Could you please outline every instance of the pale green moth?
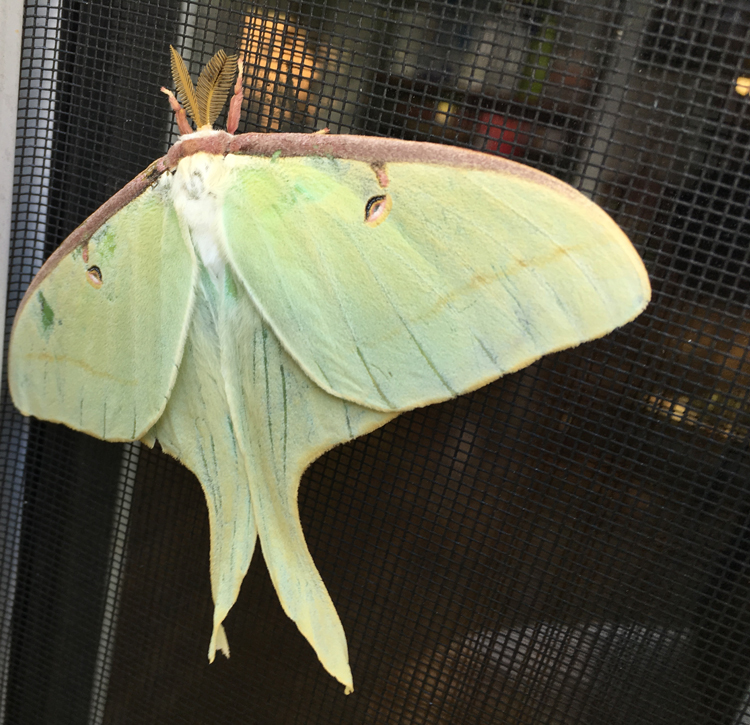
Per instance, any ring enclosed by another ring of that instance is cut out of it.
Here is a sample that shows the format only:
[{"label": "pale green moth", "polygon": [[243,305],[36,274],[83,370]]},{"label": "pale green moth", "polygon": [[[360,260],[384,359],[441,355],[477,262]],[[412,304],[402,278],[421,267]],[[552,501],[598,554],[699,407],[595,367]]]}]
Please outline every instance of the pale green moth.
[{"label": "pale green moth", "polygon": [[353,685],[343,627],[305,544],[297,507],[298,485],[307,466],[330,447],[376,429],[403,411],[452,398],[525,366],[542,356],[599,337],[635,318],[648,304],[651,289],[642,262],[624,234],[605,212],[563,182],[508,160],[458,148],[378,138],[316,134],[234,134],[242,96],[240,73],[227,122],[231,133],[211,129],[231,87],[235,61],[220,52],[204,70],[195,90],[182,61],[173,51],[173,73],[180,97],[199,128],[194,134],[179,103],[171,97],[183,135],[173,147],[84,222],[49,259],[27,290],[16,317],[9,352],[9,382],[14,403],[24,414],[59,422],[105,440],[157,442],[198,476],[207,498],[211,531],[210,572],[215,611],[209,654],[230,653],[222,623],[236,599],[258,537],[279,599],[328,671],[351,692]]}]

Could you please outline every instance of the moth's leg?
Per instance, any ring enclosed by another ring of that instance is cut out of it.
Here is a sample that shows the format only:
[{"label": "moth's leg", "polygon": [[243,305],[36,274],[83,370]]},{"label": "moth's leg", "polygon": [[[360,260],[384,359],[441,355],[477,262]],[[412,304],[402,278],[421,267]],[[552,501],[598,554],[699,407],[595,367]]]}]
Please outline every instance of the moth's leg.
[{"label": "moth's leg", "polygon": [[243,63],[240,58],[238,61],[238,73],[234,88],[233,96],[230,101],[229,109],[227,117],[227,130],[229,134],[234,134],[238,128],[243,98]]},{"label": "moth's leg", "polygon": [[161,87],[161,92],[168,96],[169,102],[172,109],[175,114],[177,124],[181,134],[184,135],[192,133],[193,131],[187,118],[186,112],[172,92],[164,87]]}]

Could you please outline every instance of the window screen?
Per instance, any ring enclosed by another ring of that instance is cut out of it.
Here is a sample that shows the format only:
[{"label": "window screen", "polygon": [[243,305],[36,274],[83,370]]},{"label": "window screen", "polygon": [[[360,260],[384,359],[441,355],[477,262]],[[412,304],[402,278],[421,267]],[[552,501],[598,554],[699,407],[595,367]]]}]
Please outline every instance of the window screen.
[{"label": "window screen", "polygon": [[178,135],[160,86],[170,84],[169,44],[181,51],[194,75],[219,48],[242,53],[246,66],[242,131],[357,133],[457,145],[511,158],[562,178],[603,206],[628,234],[647,265],[654,292],[651,305],[637,320],[605,338],[553,356],[454,401],[405,413],[372,434],[335,448],[315,462],[302,479],[299,502],[307,542],[346,629],[356,691],[347,698],[282,610],[258,551],[226,625],[233,656],[206,663],[212,615],[207,511],[198,481],[174,459],[141,444],[106,444],[51,423],[25,419],[12,407],[4,378],[0,437],[2,558],[0,562],[0,696],[7,725],[158,723],[641,724],[750,722],[750,593],[749,386],[750,11],[741,0],[509,0],[182,2],[175,0],[27,0],[24,19],[5,349],[15,308],[39,265],[81,221],[173,143]]}]

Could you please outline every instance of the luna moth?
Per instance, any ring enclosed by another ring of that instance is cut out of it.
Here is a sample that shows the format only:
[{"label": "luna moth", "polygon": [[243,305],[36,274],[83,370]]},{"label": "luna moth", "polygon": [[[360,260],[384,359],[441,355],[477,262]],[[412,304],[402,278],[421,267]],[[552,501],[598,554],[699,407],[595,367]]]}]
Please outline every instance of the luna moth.
[{"label": "luna moth", "polygon": [[[180,102],[167,90],[182,135],[176,144],[87,219],[57,248],[29,286],[15,317],[9,352],[9,382],[13,401],[23,414],[61,423],[104,440],[156,443],[195,473],[204,489],[210,524],[210,572],[214,611],[208,656],[230,653],[223,622],[235,601],[258,539],[281,605],[313,647],[325,669],[352,692],[353,682],[343,627],[305,543],[296,504],[300,478],[309,464],[331,447],[374,430],[402,412],[455,397],[532,363],[542,356],[604,335],[635,318],[649,302],[650,286],[644,266],[626,236],[603,210],[560,180],[503,158],[447,146],[363,136],[289,133],[235,135],[242,98],[241,64],[224,132],[211,128],[232,89],[236,60],[220,51],[204,69],[195,88],[180,56],[172,48],[172,70]],[[197,124],[193,133],[184,108]]]}]

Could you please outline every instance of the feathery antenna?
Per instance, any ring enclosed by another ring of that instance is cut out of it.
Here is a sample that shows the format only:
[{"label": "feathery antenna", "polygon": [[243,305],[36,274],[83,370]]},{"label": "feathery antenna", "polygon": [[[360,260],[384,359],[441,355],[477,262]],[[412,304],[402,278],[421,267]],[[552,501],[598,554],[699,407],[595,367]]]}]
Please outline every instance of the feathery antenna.
[{"label": "feathery antenna", "polygon": [[194,86],[184,61],[174,47],[170,45],[171,59],[171,67],[173,79],[176,89],[178,98],[183,107],[187,110],[188,115],[192,118],[198,127],[203,126]]},{"label": "feathery antenna", "polygon": [[197,85],[197,93],[198,105],[205,125],[212,125],[215,121],[225,104],[232,87],[237,66],[238,55],[228,56],[223,50],[219,50],[202,70]]},{"label": "feathery antenna", "polygon": [[[199,77],[196,90],[183,59],[176,50],[170,45],[172,74],[179,101],[199,129],[213,124],[221,111],[232,88],[235,73],[238,63],[238,55],[229,56],[220,49],[203,69]],[[181,133],[185,132],[181,127]]]}]

